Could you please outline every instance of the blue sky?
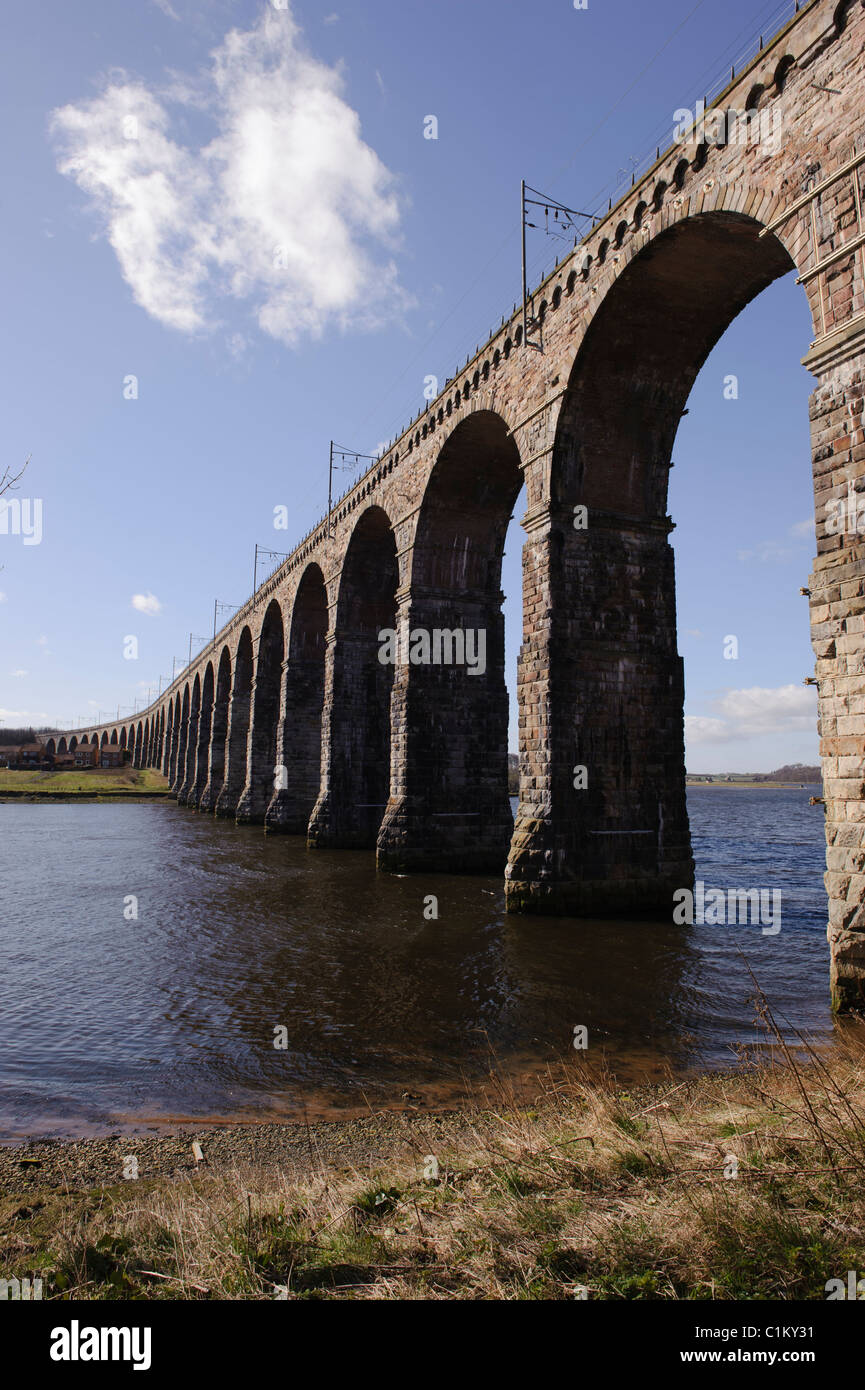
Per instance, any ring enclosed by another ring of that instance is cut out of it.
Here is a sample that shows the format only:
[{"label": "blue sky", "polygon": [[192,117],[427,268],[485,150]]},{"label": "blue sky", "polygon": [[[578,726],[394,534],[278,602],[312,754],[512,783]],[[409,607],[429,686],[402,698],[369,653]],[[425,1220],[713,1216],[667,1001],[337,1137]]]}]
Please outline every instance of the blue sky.
[{"label": "blue sky", "polygon": [[[414,0],[290,1],[166,0],[47,2],[8,10],[1,56],[4,156],[2,470],[33,456],[18,497],[42,500],[42,541],[0,535],[0,721],[64,724],[138,702],[211,629],[214,599],[240,604],[251,591],[254,542],[287,551],[325,511],[329,438],[368,453],[398,434],[422,404],[425,376],[449,377],[519,296],[519,177],[575,207],[600,207],[634,161],[671,140],[675,108],[692,105],[790,5],[682,0],[591,0],[584,11],[565,0],[418,3]],[[756,770],[817,758],[814,693],[801,682],[813,669],[804,586],[814,551],[807,406],[813,380],[799,363],[812,338],[804,294],[790,276],[772,286],[734,322],[699,375],[675,447],[670,502],[677,562],[680,649],[686,664],[689,769]],[[503,576],[511,683],[519,637],[519,525],[512,522]],[[529,245],[534,280],[553,265],[557,244],[539,237]],[[288,531],[273,530],[274,507],[289,506]],[[436,115],[439,139],[424,139],[424,119]],[[726,376],[738,377],[738,399],[724,399]],[[138,659],[123,658],[126,637],[137,637]],[[738,638],[738,659],[724,659],[727,636]],[[261,246],[281,257],[279,278]]]}]

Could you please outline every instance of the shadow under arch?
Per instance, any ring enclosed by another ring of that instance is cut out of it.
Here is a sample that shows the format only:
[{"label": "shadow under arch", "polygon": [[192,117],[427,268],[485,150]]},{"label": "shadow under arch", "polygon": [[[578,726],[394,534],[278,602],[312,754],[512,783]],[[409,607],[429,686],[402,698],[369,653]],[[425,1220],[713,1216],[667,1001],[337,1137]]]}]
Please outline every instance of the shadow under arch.
[{"label": "shadow under arch", "polygon": [[188,680],[184,686],[182,694],[182,701],[179,707],[180,712],[177,739],[177,750],[176,771],[173,789],[179,798],[186,780],[189,733],[191,689]]},{"label": "shadow under arch", "polygon": [[739,312],[772,282],[795,267],[783,243],[750,216],[714,211],[681,220],[660,233],[629,261],[598,306],[576,353],[559,416],[552,459],[550,523],[533,544],[549,590],[549,616],[542,644],[550,676],[541,694],[520,686],[521,708],[533,700],[542,734],[523,771],[535,789],[533,804],[520,807],[506,878],[507,909],[587,916],[671,916],[674,890],[693,884],[693,864],[685,798],[683,665],[677,649],[674,561],[666,506],[671,453],[688,395],[708,354]]},{"label": "shadow under arch", "polygon": [[230,702],[223,785],[215,804],[215,815],[222,817],[234,817],[246,783],[248,743],[254,659],[251,630],[245,625],[239,638],[234,661],[234,674]]},{"label": "shadow under arch", "polygon": [[206,773],[206,782],[199,801],[198,810],[203,813],[212,812],[223,787],[224,780],[229,706],[231,690],[231,657],[228,647],[224,645],[220,655],[215,682],[211,720],[211,730]]},{"label": "shadow under arch", "polygon": [[372,504],[359,516],[346,551],[340,579],[325,724],[323,731],[322,788],[310,819],[307,842],[313,847],[374,848],[389,793],[391,768],[391,725],[390,706],[394,667],[379,660],[380,631],[394,628],[398,574],[396,545],[390,519],[383,509]]},{"label": "shadow under arch", "polygon": [[284,648],[284,627],[281,607],[277,599],[272,599],[266,610],[259,637],[252,698],[252,725],[249,743],[247,779],[236,813],[238,823],[259,824],[264,822],[265,813],[273,793],[276,776],[276,754]]},{"label": "shadow under arch", "polygon": [[207,661],[201,686],[201,697],[198,722],[196,745],[193,751],[190,783],[186,804],[197,810],[208,778],[212,715],[214,699],[214,671],[212,661]]},{"label": "shadow under arch", "polygon": [[182,716],[181,701],[181,695],[179,690],[174,698],[173,709],[172,729],[170,745],[168,774],[170,786],[172,790],[176,789],[178,768],[180,760],[181,738],[181,720]]},{"label": "shadow under arch", "polygon": [[296,593],[290,622],[287,655],[276,756],[277,765],[284,770],[283,785],[279,779],[265,817],[266,830],[306,835],[311,814],[319,794],[321,783],[321,755],[328,607],[326,586],[321,568],[313,561],[305,569]]},{"label": "shadow under arch", "polygon": [[507,764],[508,697],[505,679],[501,573],[506,532],[523,483],[519,452],[502,415],[483,408],[459,423],[445,442],[429,477],[421,505],[411,558],[410,591],[399,618],[399,643],[392,705],[399,741],[396,757],[398,777],[378,840],[378,866],[395,871],[427,869],[454,872],[502,871],[515,824],[509,804]]}]

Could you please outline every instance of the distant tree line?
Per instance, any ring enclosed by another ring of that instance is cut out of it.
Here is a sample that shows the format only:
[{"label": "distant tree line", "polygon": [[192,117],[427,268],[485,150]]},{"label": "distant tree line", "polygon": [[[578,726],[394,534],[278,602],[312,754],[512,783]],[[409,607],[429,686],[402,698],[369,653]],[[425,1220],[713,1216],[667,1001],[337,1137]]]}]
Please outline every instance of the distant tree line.
[{"label": "distant tree line", "polygon": [[785,765],[775,771],[765,774],[754,774],[754,781],[782,782],[820,782],[822,777],[821,767],[795,763],[789,765]]},{"label": "distant tree line", "polygon": [[37,733],[50,733],[50,726],[42,726],[37,730],[32,727],[6,728],[0,728],[0,746],[18,745],[35,742]]}]

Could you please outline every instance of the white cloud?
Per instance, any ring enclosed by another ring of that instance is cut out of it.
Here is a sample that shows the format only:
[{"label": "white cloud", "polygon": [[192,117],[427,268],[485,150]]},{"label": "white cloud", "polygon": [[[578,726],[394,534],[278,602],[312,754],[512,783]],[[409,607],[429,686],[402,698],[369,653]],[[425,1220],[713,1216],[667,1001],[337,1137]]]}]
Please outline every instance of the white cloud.
[{"label": "white cloud", "polygon": [[794,524],[790,529],[790,535],[797,538],[804,538],[813,539],[815,535],[815,522],[813,517],[810,517],[805,520]]},{"label": "white cloud", "polygon": [[815,688],[790,684],[775,688],[755,687],[728,691],[720,698],[712,702],[715,713],[711,716],[685,716],[685,739],[690,745],[727,742],[737,739],[800,731],[815,731],[818,708]]},{"label": "white cloud", "polygon": [[[158,91],[121,73],[107,80],[98,98],[54,110],[50,125],[60,147],[58,167],[89,196],[136,300],[153,318],[185,334],[212,330],[230,298],[250,305],[262,331],[289,345],[330,328],[370,328],[382,324],[409,305],[392,257],[401,218],[394,177],[361,137],[359,116],[342,97],[342,75],[306,52],[291,12],[266,8],[254,29],[230,31],[212,55],[211,68],[198,79],[174,75],[171,90]],[[177,108],[184,128],[208,120],[216,135],[200,148],[173,138],[171,108]]]},{"label": "white cloud", "polygon": [[329,14],[324,18],[323,23],[326,25],[331,25],[339,21],[340,15],[334,12]]},{"label": "white cloud", "polygon": [[145,594],[134,594],[131,600],[132,606],[138,611],[150,616],[157,616],[161,611],[162,605],[156,596],[149,592]]},{"label": "white cloud", "polygon": [[25,677],[30,673],[25,669],[16,669],[11,672],[11,675],[16,678],[21,678]]},{"label": "white cloud", "polygon": [[39,711],[13,710],[0,707],[0,721],[10,723],[17,723],[26,724],[38,722],[49,722],[49,717],[47,713]]},{"label": "white cloud", "polygon": [[0,591],[0,603],[3,603],[7,601],[7,595],[4,591]]},{"label": "white cloud", "polygon": [[154,2],[161,11],[168,17],[176,21],[180,22],[180,17],[173,8],[169,0],[154,0]]}]

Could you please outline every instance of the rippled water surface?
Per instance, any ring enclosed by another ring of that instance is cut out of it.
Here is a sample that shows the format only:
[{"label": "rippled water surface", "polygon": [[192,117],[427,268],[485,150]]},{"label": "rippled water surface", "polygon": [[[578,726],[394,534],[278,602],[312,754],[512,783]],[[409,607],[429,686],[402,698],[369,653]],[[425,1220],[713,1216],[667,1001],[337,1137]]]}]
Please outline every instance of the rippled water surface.
[{"label": "rippled water surface", "polygon": [[[830,1039],[822,808],[808,806],[809,790],[739,790],[717,786],[689,789],[689,805],[698,875],[708,886],[782,889],[782,931],[766,937],[758,926],[700,927],[505,916],[500,879],[377,875],[372,854],[308,851],[302,839],[274,837],[196,815],[173,804],[0,804],[0,999],[0,1141],[32,1133],[84,1133],[196,1118],[324,1115],[401,1101],[406,1091],[432,1105],[454,1099],[485,1077],[493,1054],[500,1071],[525,1078],[562,1058],[573,1060],[573,1026],[586,1024],[594,1058],[604,1052],[619,1075],[658,1075],[664,1069],[724,1065],[735,1045],[755,1040],[753,988],[740,953],[744,952],[767,996],[791,1023],[821,1043]],[[424,920],[424,897],[438,896],[439,920]],[[123,917],[128,894],[138,898],[138,920]],[[273,1048],[277,1026],[287,1029],[287,1049]]]}]

